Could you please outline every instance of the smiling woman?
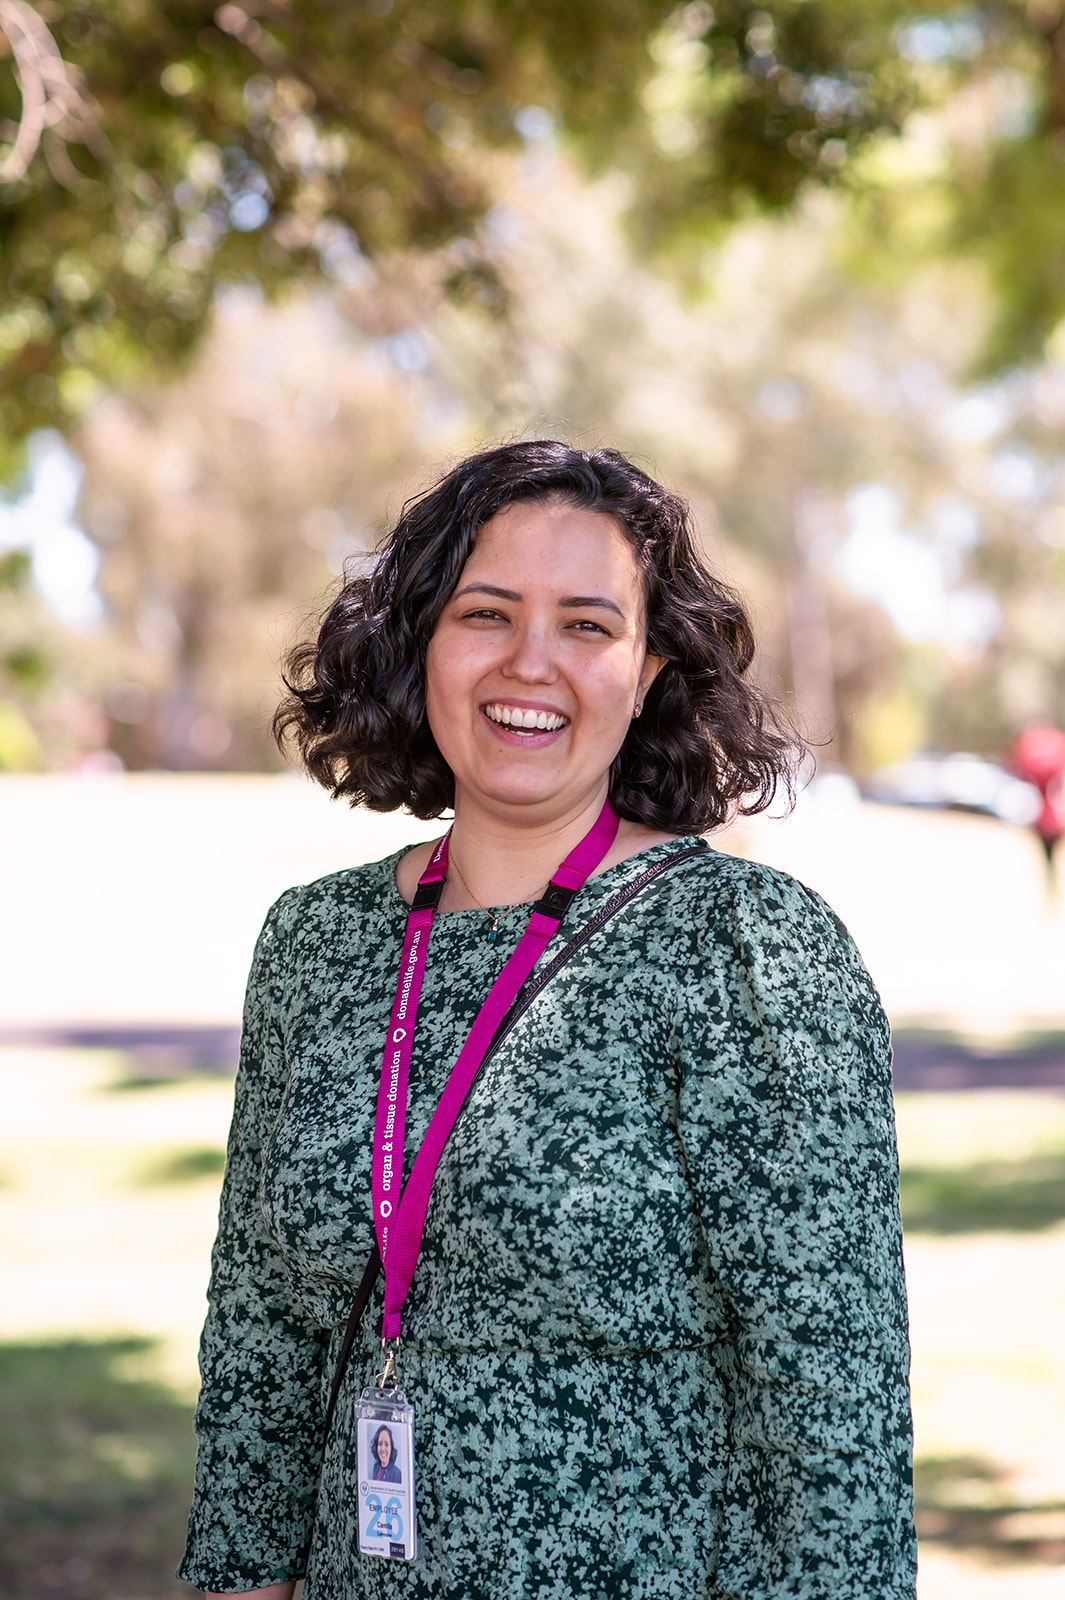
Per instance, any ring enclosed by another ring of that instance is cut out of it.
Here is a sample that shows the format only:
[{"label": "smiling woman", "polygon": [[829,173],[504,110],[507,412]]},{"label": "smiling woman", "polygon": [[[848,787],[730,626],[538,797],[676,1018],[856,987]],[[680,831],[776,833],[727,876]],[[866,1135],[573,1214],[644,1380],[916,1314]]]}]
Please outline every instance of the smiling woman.
[{"label": "smiling woman", "polygon": [[[686,504],[612,450],[586,454],[554,441],[538,441],[488,451],[461,464],[429,492],[406,506],[371,575],[345,583],[323,619],[319,637],[292,653],[288,696],[275,719],[278,734],[292,733],[308,770],[335,795],[383,812],[405,807],[420,817],[435,817],[454,803],[454,777],[437,747],[426,716],[426,659],[431,639],[471,560],[486,583],[479,551],[489,532],[497,545],[513,517],[556,528],[555,550],[541,546],[541,560],[552,560],[565,541],[557,527],[600,528],[599,547],[611,549],[611,575],[630,584],[635,567],[643,648],[666,663],[648,695],[642,722],[630,724],[610,766],[610,797],[621,814],[673,830],[719,826],[737,804],[742,811],[763,810],[788,772],[797,741],[750,677],[755,642],[742,601],[704,565],[696,552]],[[573,591],[556,584],[553,599],[566,610],[579,610],[582,599],[596,602],[573,620],[580,632],[622,622],[623,597],[603,594],[603,575],[590,553],[584,564],[590,588]],[[513,568],[499,572],[489,598],[521,604]],[[523,542],[511,535],[502,562]]]},{"label": "smiling woman", "polygon": [[[913,1600],[906,1336],[887,1030],[877,997],[846,933],[819,899],[780,873],[712,852],[698,835],[737,809],[761,810],[788,775],[796,741],[748,676],[754,645],[742,604],[697,558],[684,504],[619,455],[540,440],[475,455],[405,509],[372,574],[343,585],[313,642],[295,653],[279,718],[317,780],[358,805],[455,818],[443,839],[288,892],[270,912],[253,964],[202,1364],[197,1487],[182,1577],[211,1591],[288,1595],[305,1573],[308,1600],[693,1600]],[[385,1350],[382,1370],[371,1383],[377,1328]]]},{"label": "smiling woman", "polygon": [[513,504],[496,513],[484,527],[433,632],[426,657],[426,718],[436,745],[454,780],[456,816],[463,816],[462,836],[479,838],[496,824],[528,830],[602,806],[604,779],[665,659],[647,651],[642,579],[632,546],[612,516],[550,500],[545,504]]}]

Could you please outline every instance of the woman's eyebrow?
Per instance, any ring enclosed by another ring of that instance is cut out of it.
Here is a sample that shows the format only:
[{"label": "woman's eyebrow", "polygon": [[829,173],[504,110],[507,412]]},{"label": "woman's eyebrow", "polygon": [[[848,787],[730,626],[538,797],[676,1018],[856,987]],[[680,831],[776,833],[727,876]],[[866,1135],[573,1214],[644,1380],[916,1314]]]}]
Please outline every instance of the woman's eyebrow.
[{"label": "woman's eyebrow", "polygon": [[565,608],[600,608],[610,610],[624,620],[624,614],[617,604],[603,596],[572,596],[561,598],[558,602],[559,606]]},{"label": "woman's eyebrow", "polygon": [[[599,608],[609,610],[624,620],[624,614],[617,604],[605,596],[571,596],[561,597],[557,603],[561,609],[574,609]],[[479,582],[469,584],[454,593],[453,599],[457,600],[471,594],[483,594],[521,604],[524,597],[520,593],[487,583]]]},{"label": "woman's eyebrow", "polygon": [[486,583],[472,583],[457,591],[452,598],[457,599],[469,594],[480,593],[518,603],[522,601],[523,596],[519,593]]}]

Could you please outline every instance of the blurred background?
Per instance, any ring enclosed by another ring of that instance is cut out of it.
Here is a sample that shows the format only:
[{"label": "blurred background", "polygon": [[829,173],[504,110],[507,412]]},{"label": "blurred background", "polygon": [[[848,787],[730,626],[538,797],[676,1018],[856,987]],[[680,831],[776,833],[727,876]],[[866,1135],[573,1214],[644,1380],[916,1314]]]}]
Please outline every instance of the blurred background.
[{"label": "blurred background", "polygon": [[827,896],[854,932],[893,1018],[913,1334],[922,1600],[1065,1597],[1065,896],[1053,856],[1065,822],[1065,12],[1062,0],[993,0],[974,6],[880,0],[691,0],[254,0],[220,5],[148,0],[0,0],[0,1071],[0,1250],[10,1287],[0,1304],[0,1588],[14,1600],[142,1600],[191,1592],[173,1580],[191,1475],[195,1350],[226,1130],[243,975],[266,906],[288,884],[385,853],[433,828],[343,811],[285,768],[268,735],[283,650],[312,628],[330,584],[364,564],[399,505],[470,448],[543,433],[622,448],[691,499],[709,559],[748,596],[763,644],[758,672],[795,709],[817,757],[794,815],[735,823],[714,844],[791,870]]}]

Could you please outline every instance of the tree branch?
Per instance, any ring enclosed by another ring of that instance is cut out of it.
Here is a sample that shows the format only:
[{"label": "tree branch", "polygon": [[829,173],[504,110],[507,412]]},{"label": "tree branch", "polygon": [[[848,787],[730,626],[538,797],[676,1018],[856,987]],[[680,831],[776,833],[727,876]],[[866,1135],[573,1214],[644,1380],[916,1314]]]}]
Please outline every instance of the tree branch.
[{"label": "tree branch", "polygon": [[[48,28],[27,0],[0,0],[0,30],[10,46],[14,74],[21,101],[21,112],[14,140],[0,161],[0,182],[14,183],[25,177],[45,135],[52,135],[53,154],[52,171],[69,187],[73,186],[70,176],[60,177],[54,155],[55,143],[76,140],[95,150],[103,142],[92,103],[82,89],[81,74],[64,60]],[[69,172],[77,174],[71,162],[66,162]]]}]

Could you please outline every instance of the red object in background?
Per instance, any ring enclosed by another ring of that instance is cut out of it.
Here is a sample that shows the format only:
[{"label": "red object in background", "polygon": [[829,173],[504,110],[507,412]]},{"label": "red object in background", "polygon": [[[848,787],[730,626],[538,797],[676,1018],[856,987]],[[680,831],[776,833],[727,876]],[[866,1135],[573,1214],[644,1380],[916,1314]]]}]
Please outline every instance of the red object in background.
[{"label": "red object in background", "polygon": [[1065,834],[1065,732],[1048,725],[1040,725],[1029,729],[1016,740],[1011,753],[1011,764],[1016,774],[1038,788],[1043,799],[1043,809],[1033,825],[1049,854],[1057,840]]}]

